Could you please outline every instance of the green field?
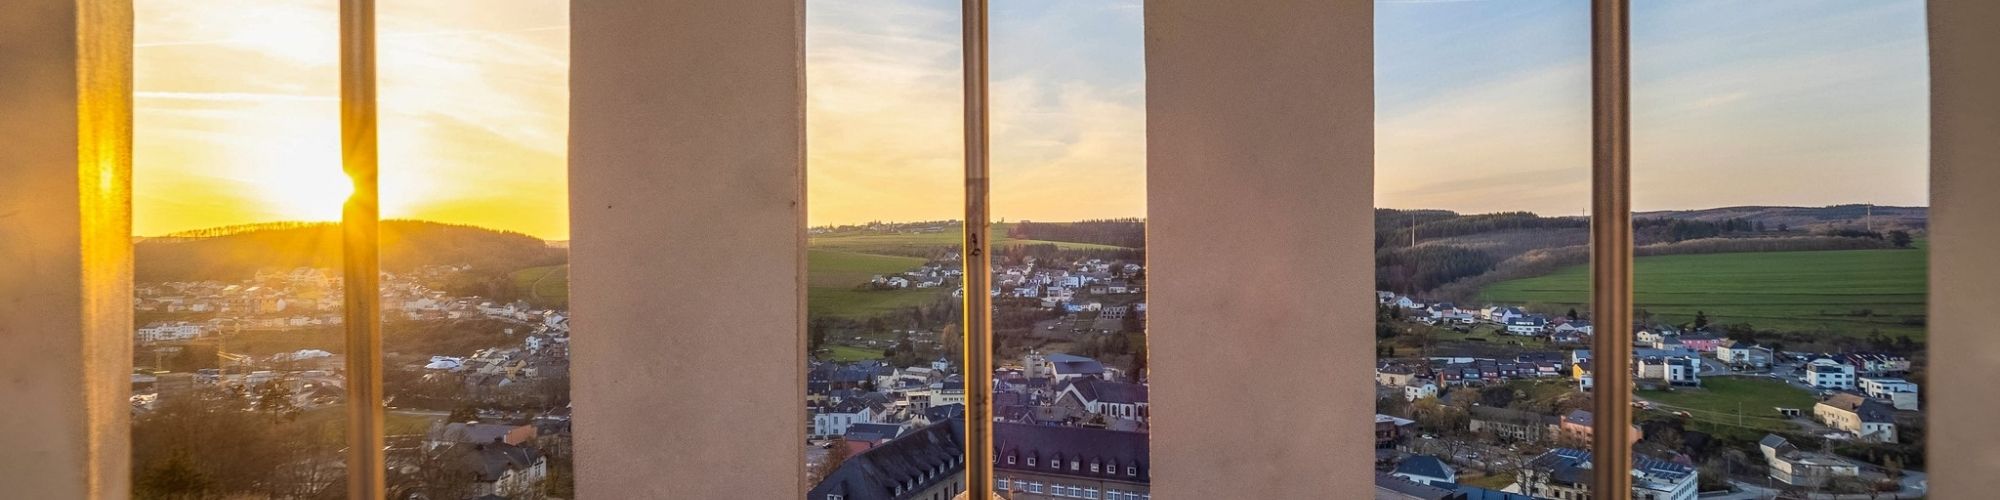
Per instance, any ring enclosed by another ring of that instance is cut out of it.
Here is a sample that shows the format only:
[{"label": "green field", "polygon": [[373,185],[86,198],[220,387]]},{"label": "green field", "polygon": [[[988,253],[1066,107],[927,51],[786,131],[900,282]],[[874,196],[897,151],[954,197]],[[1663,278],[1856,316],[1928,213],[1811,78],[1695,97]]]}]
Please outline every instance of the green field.
[{"label": "green field", "polygon": [[1792,430],[1794,426],[1776,413],[1775,408],[1783,407],[1803,410],[1809,413],[1816,400],[1810,393],[1777,380],[1748,377],[1709,377],[1704,379],[1702,388],[1684,388],[1671,391],[1636,390],[1635,395],[1639,398],[1659,403],[1668,411],[1686,411],[1696,420],[1713,423],[1753,427],[1770,430]]},{"label": "green field", "polygon": [[510,274],[516,287],[526,293],[533,302],[540,304],[566,304],[568,288],[568,265],[556,265],[521,269]]},{"label": "green field", "polygon": [[882,358],[882,351],[845,345],[829,345],[824,348],[827,353],[817,358],[824,360],[844,363]]},{"label": "green field", "polygon": [[[1716,324],[1748,323],[1759,329],[1801,332],[1826,332],[1860,337],[1877,330],[1890,337],[1906,335],[1919,340],[1923,339],[1927,278],[1926,252],[1922,250],[1848,250],[1652,256],[1635,259],[1635,305],[1656,315],[1656,320],[1678,323],[1690,321],[1701,310]],[[1529,304],[1582,308],[1588,301],[1589,278],[1586,265],[1567,267],[1553,274],[1496,283],[1480,291],[1479,300],[1494,303]]]},{"label": "green field", "polygon": [[864,290],[857,288],[877,275],[886,275],[904,272],[924,264],[927,260],[919,258],[868,254],[816,249],[808,251],[808,309],[811,316],[822,315],[861,318],[931,302],[942,294],[950,293],[945,289]]}]

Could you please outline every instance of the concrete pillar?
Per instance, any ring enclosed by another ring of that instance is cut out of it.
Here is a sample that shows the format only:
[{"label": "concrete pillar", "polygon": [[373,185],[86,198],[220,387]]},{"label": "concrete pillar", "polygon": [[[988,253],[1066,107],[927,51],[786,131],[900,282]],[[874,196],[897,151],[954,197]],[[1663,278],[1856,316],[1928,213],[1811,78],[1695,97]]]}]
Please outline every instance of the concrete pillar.
[{"label": "concrete pillar", "polygon": [[1153,491],[1165,498],[1341,499],[1372,490],[1373,338],[1373,174],[1372,3],[1367,0],[1154,0],[1146,4],[1148,139],[1149,364],[1152,383]]},{"label": "concrete pillar", "polygon": [[803,4],[801,0],[671,0],[652,2],[572,2],[570,179],[573,345],[578,491],[582,498],[800,498],[803,494],[804,418]]},{"label": "concrete pillar", "polygon": [[2000,227],[2000,142],[2000,28],[2000,3],[1983,0],[1931,0],[1928,5],[1931,69],[1931,171],[1929,337],[1928,353],[1931,368],[1924,388],[1929,414],[1927,462],[1932,498],[1985,498],[2000,488],[2000,427],[1993,426],[1993,416],[2000,412],[2000,400],[1993,399],[1990,381],[2000,379],[2000,338],[1994,331],[1993,313],[2000,308]]},{"label": "concrete pillar", "polygon": [[0,430],[0,496],[15,498],[82,499],[129,497],[129,377],[132,338],[130,200],[132,6],[128,0],[8,0],[0,3],[0,232],[0,350]]}]

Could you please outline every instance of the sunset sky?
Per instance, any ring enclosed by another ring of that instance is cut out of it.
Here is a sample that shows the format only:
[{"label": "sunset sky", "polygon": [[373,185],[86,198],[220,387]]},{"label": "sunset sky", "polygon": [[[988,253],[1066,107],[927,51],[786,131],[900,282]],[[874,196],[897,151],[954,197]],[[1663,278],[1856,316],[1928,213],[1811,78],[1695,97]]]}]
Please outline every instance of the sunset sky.
[{"label": "sunset sky", "polygon": [[[1921,0],[1677,0],[1637,2],[1633,16],[1635,198],[1640,210],[1751,204],[1926,204],[1927,73]],[[332,0],[137,0],[135,232],[141,235],[262,221],[336,218],[345,180],[339,175],[336,18]],[[1377,206],[1578,214],[1587,203],[1588,122],[1587,3],[1573,0],[1377,0]],[[567,2],[562,0],[383,0],[379,1],[384,216],[465,223],[566,240]],[[952,218],[960,211],[958,2],[947,0],[808,0],[807,37],[809,211],[812,224]],[[992,38],[995,217],[1044,221],[1144,215],[1144,74],[1140,0],[1010,0],[994,3]]]}]

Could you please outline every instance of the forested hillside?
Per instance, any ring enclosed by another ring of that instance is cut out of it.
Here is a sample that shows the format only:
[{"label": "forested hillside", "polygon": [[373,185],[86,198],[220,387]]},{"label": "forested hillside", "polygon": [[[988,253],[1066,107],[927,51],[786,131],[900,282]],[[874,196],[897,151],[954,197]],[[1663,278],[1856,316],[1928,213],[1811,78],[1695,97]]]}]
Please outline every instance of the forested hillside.
[{"label": "forested hillside", "polygon": [[[281,223],[188,232],[169,237],[144,239],[136,243],[135,279],[140,282],[213,279],[228,280],[249,279],[258,269],[307,267],[338,268],[341,264],[342,231],[337,223]],[[389,272],[404,272],[428,265],[469,265],[476,273],[501,275],[520,268],[564,263],[567,252],[527,235],[467,226],[391,219],[380,224],[382,269]]]}]

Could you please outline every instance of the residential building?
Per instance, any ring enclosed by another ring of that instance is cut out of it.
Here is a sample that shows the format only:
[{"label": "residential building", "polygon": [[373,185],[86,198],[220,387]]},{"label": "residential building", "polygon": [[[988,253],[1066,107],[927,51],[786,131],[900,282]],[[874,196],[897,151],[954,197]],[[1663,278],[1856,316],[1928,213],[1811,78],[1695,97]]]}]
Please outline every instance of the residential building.
[{"label": "residential building", "polygon": [[1450,500],[1461,498],[1454,489],[1429,485],[1413,481],[1384,472],[1376,472],[1374,500]]},{"label": "residential building", "polygon": [[1376,414],[1375,421],[1376,449],[1390,448],[1401,442],[1411,431],[1414,427],[1416,421],[1382,414]]},{"label": "residential building", "polygon": [[1116,371],[1091,358],[1061,353],[1045,354],[1031,352],[1024,357],[1024,365],[1027,371],[1026,376],[1030,378],[1052,378],[1059,381],[1080,377],[1094,377],[1107,380],[1118,380]]},{"label": "residential building", "polygon": [[1551,331],[1558,334],[1581,335],[1588,335],[1592,333],[1593,328],[1591,322],[1587,320],[1568,320],[1559,323],[1552,327]]},{"label": "residential building", "polygon": [[1082,427],[995,423],[994,430],[996,480],[993,487],[1012,500],[1038,500],[1055,499],[1150,500],[1150,451],[1147,434]]},{"label": "residential building", "polygon": [[1870,353],[1848,353],[1839,357],[1838,361],[1854,367],[1857,373],[1872,375],[1899,374],[1906,373],[1911,369],[1910,360],[1906,357],[1888,354]]},{"label": "residential building", "polygon": [[1866,396],[1887,401],[1897,410],[1914,411],[1919,410],[1919,385],[1900,378],[1876,377],[1858,377],[1857,388]]},{"label": "residential building", "polygon": [[1413,401],[1427,397],[1437,397],[1439,394],[1439,388],[1437,384],[1428,380],[1424,380],[1404,386],[1404,397],[1409,401]]},{"label": "residential building", "polygon": [[1406,459],[1399,463],[1391,473],[1391,475],[1422,484],[1441,487],[1455,487],[1457,480],[1457,475],[1454,469],[1439,458],[1429,455],[1417,455]]},{"label": "residential building", "polygon": [[1813,488],[1824,486],[1829,480],[1839,477],[1858,477],[1861,468],[1855,463],[1837,456],[1800,450],[1785,439],[1774,434],[1767,434],[1758,444],[1767,463],[1767,474],[1771,479],[1789,485]]},{"label": "residential building", "polygon": [[1415,370],[1407,366],[1399,364],[1386,364],[1379,367],[1376,371],[1376,382],[1381,385],[1389,387],[1402,387],[1408,385],[1416,375]]},{"label": "residential building", "polygon": [[1548,324],[1545,317],[1538,315],[1527,315],[1509,318],[1505,323],[1506,331],[1512,335],[1532,336],[1541,334]]},{"label": "residential building", "polygon": [[[1585,446],[1589,445],[1594,437],[1594,430],[1593,425],[1594,419],[1592,411],[1578,409],[1562,416],[1559,423],[1558,434],[1559,441],[1565,444]],[[1629,440],[1635,444],[1643,437],[1643,431],[1636,425],[1632,425],[1629,434]]]},{"label": "residential building", "polygon": [[1896,426],[1893,416],[1893,408],[1887,404],[1852,393],[1840,392],[1820,401],[1814,407],[1814,417],[1826,426],[1855,435],[1858,440],[1868,442],[1897,443]]},{"label": "residential building", "polygon": [[147,343],[190,340],[201,336],[205,332],[202,325],[182,321],[176,322],[156,323],[137,329],[135,333],[135,339],[140,342]]},{"label": "residential building", "polygon": [[1769,367],[1774,354],[1770,348],[1743,341],[1730,341],[1716,347],[1715,352],[1718,360],[1737,368],[1744,369],[1764,369]]},{"label": "residential building", "polygon": [[1691,351],[1704,353],[1713,352],[1719,347],[1724,340],[1720,337],[1709,334],[1690,334],[1678,336],[1682,348]]},{"label": "residential building", "polygon": [[845,398],[812,409],[812,436],[818,438],[844,435],[852,424],[873,422],[875,410],[858,398]]},{"label": "residential building", "polygon": [[1849,390],[1855,388],[1855,366],[1829,359],[1822,358],[1811,361],[1806,367],[1806,383],[1810,386],[1823,389],[1842,390]]},{"label": "residential building", "polygon": [[1470,409],[1469,430],[1475,433],[1491,431],[1497,438],[1522,441],[1539,441],[1551,439],[1558,434],[1558,418],[1520,410],[1480,406],[1475,406]]},{"label": "residential building", "polygon": [[547,476],[547,458],[541,451],[531,445],[516,445],[497,440],[489,443],[458,443],[443,451],[447,462],[466,469],[474,483],[471,493],[472,498],[505,498],[526,497],[539,492],[541,483]]},{"label": "residential building", "polygon": [[1699,386],[1701,382],[1699,376],[1701,361],[1698,357],[1686,355],[1649,355],[1635,359],[1635,380],[1642,384],[1650,382],[1676,386]]},{"label": "residential building", "polygon": [[1149,416],[1148,389],[1146,385],[1105,381],[1093,378],[1078,378],[1059,384],[1056,404],[1066,406],[1113,419],[1133,420],[1144,422]]},{"label": "residential building", "polygon": [[[1592,474],[1591,451],[1556,447],[1536,457],[1516,472],[1517,482],[1521,492],[1537,498],[1565,500],[1585,500],[1591,498]],[[1689,466],[1635,454],[1632,461],[1633,490],[1630,498],[1637,500],[1695,500],[1697,496],[1697,471]]]},{"label": "residential building", "polygon": [[918,429],[849,457],[807,494],[806,500],[950,500],[967,489],[964,483],[964,421],[955,419],[937,423]]}]

